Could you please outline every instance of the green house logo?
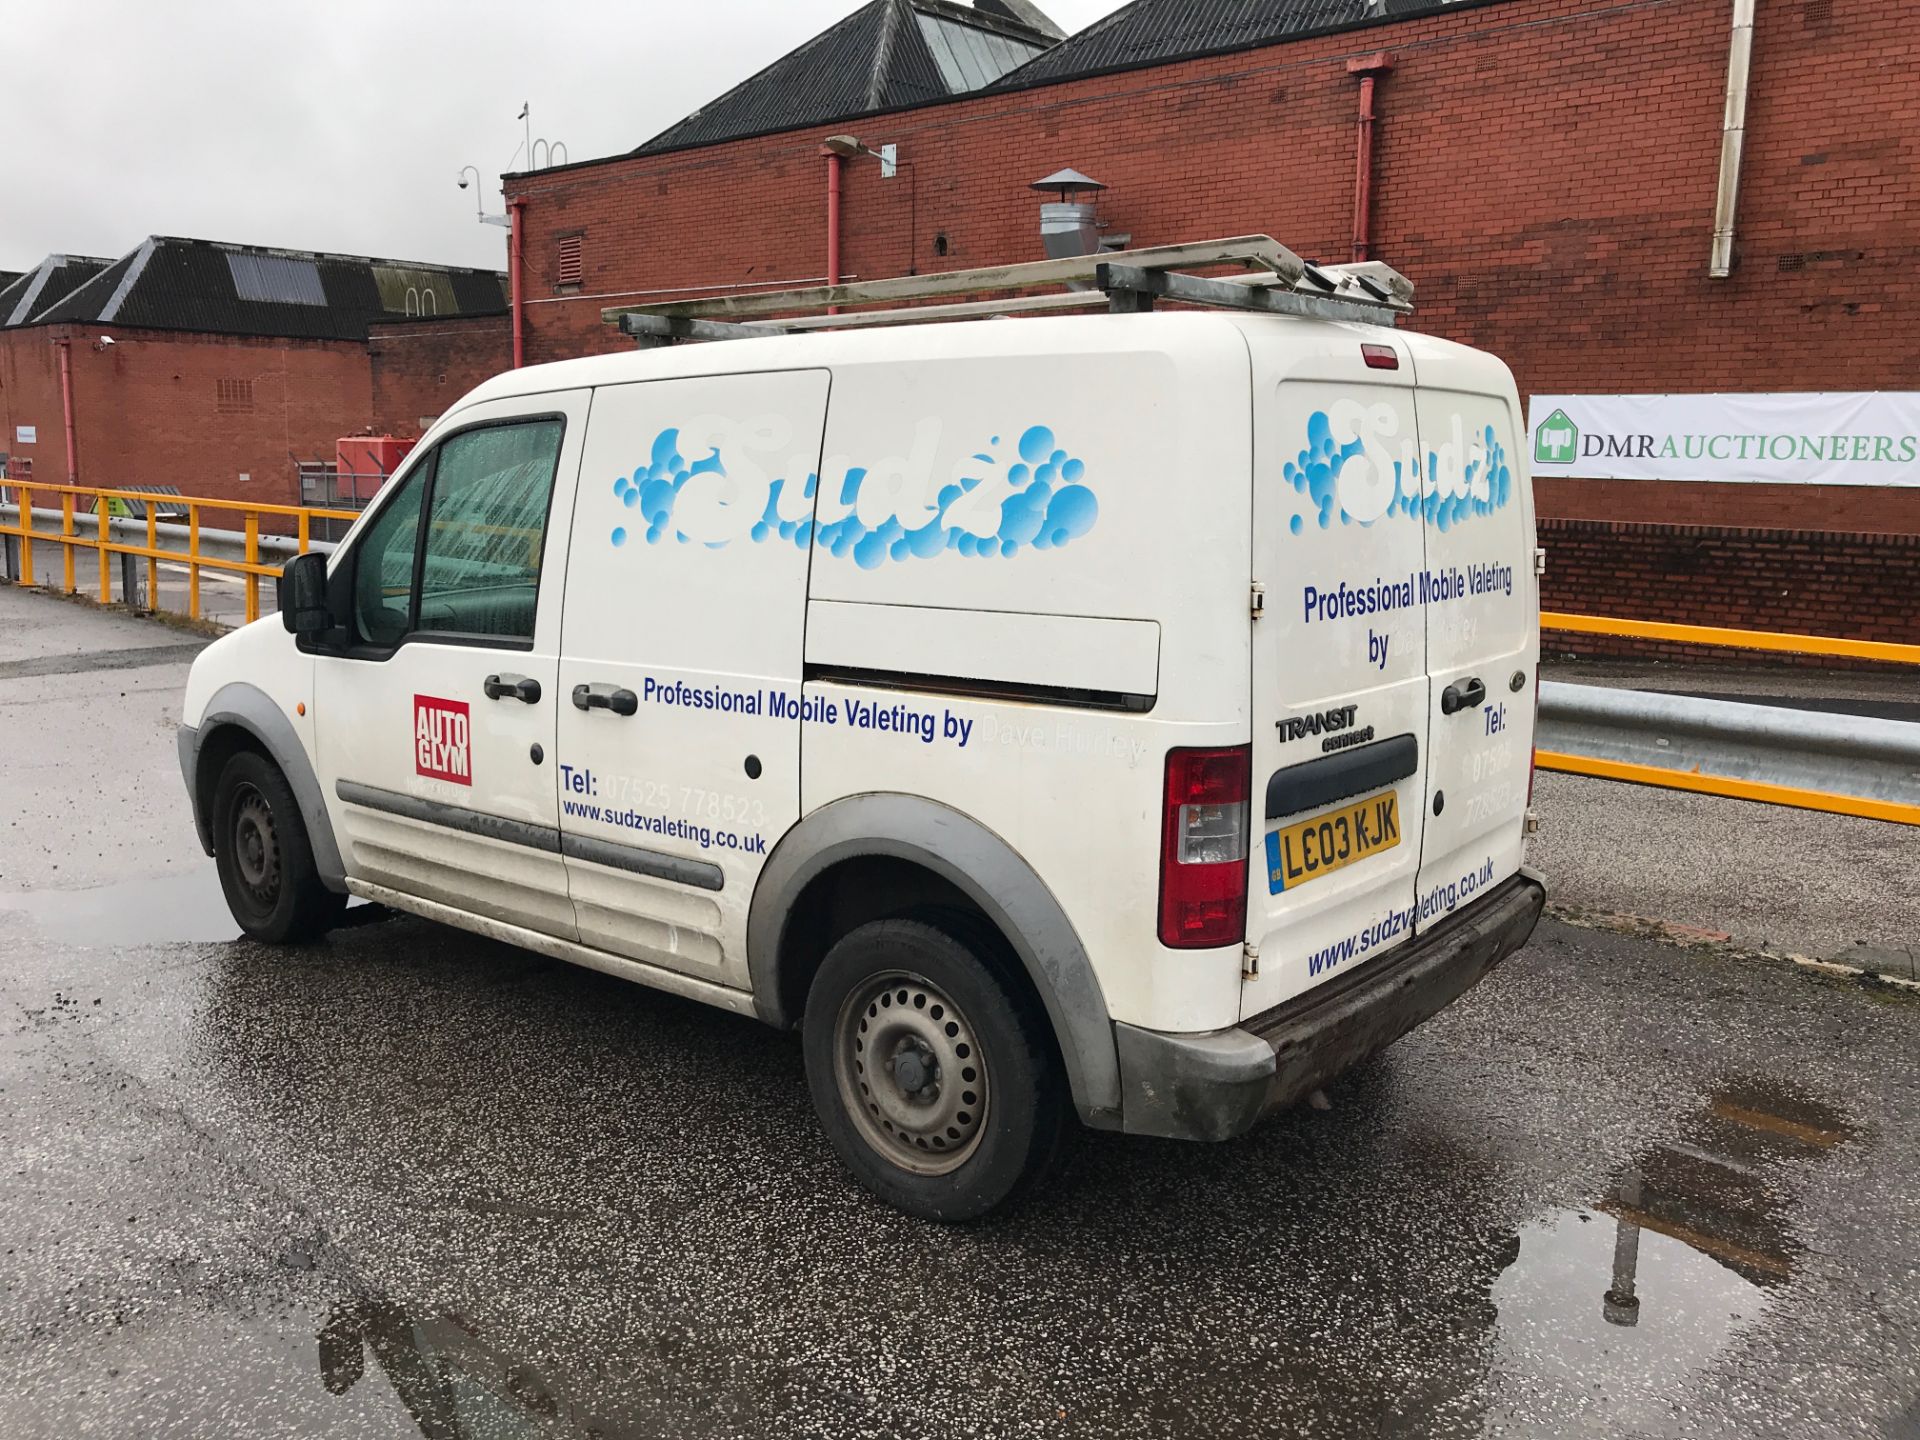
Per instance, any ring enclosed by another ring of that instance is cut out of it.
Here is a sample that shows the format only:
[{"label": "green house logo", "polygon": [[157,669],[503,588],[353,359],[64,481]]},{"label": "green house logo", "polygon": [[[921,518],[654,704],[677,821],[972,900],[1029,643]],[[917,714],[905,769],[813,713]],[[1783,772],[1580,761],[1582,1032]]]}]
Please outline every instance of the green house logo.
[{"label": "green house logo", "polygon": [[1534,458],[1537,463],[1570,464],[1578,455],[1579,429],[1562,410],[1557,409],[1537,426]]}]

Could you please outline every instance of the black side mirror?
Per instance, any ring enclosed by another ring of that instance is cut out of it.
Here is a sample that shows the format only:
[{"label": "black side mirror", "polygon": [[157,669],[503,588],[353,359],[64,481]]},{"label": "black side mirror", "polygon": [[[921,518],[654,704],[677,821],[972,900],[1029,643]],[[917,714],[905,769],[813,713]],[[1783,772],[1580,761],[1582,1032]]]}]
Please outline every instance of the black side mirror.
[{"label": "black side mirror", "polygon": [[295,558],[284,567],[277,583],[278,606],[286,630],[302,638],[314,638],[325,632],[331,624],[328,596],[327,555],[310,551]]}]

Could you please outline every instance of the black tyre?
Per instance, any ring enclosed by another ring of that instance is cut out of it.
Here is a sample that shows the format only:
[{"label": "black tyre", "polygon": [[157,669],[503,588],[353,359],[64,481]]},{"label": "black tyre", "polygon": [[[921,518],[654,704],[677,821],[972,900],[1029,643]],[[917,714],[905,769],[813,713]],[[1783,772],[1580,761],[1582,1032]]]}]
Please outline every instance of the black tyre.
[{"label": "black tyre", "polygon": [[258,752],[240,751],[226,762],[215,787],[213,817],[216,865],[231,914],[249,938],[269,943],[295,943],[320,937],[340,918],[347,898],[326,888],[314,864],[311,846],[296,800],[280,769]]},{"label": "black tyre", "polygon": [[1017,1198],[1045,1173],[1057,1153],[1068,1119],[1067,1090],[1044,1023],[1006,977],[1012,963],[995,937],[956,915],[950,919],[889,919],[861,925],[832,946],[811,986],[803,1020],[803,1053],[814,1105],[834,1151],[859,1181],[894,1207],[924,1219],[951,1223],[977,1218]]}]

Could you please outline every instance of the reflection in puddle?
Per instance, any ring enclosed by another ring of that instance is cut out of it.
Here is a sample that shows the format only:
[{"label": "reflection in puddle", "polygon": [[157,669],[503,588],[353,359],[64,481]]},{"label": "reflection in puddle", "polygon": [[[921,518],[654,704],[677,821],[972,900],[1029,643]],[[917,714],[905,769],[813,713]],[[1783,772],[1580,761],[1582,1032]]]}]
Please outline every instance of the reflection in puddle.
[{"label": "reflection in puddle", "polygon": [[417,1322],[390,1301],[363,1300],[335,1310],[317,1337],[321,1381],[330,1394],[342,1396],[364,1379],[369,1355],[422,1433],[431,1440],[506,1440],[510,1437],[610,1433],[556,1395],[533,1365],[496,1352],[470,1323],[451,1315]]},{"label": "reflection in puddle", "polygon": [[1498,1318],[1491,1412],[1506,1418],[1539,1414],[1541,1403],[1572,1413],[1594,1411],[1610,1431],[1667,1419],[1684,1383],[1773,1307],[1801,1249],[1789,1225],[1791,1205],[1762,1175],[1780,1166],[1797,1179],[1852,1133],[1835,1111],[1765,1083],[1736,1082],[1713,1094],[1673,1141],[1644,1151],[1622,1170],[1610,1194],[1591,1209],[1574,1209],[1522,1228],[1517,1260],[1491,1287]]},{"label": "reflection in puddle", "polygon": [[[85,890],[45,890],[0,896],[0,913],[24,914],[37,933],[52,941],[90,948],[235,941],[241,938],[240,928],[232,919],[212,860],[175,874],[137,879]],[[341,926],[371,922],[390,913],[355,898]]]},{"label": "reflection in puddle", "polygon": [[0,897],[0,910],[22,912],[41,935],[57,942],[92,947],[238,940],[241,932],[230,916],[213,861],[207,860],[175,874],[126,881],[93,889],[72,891],[39,891]]}]

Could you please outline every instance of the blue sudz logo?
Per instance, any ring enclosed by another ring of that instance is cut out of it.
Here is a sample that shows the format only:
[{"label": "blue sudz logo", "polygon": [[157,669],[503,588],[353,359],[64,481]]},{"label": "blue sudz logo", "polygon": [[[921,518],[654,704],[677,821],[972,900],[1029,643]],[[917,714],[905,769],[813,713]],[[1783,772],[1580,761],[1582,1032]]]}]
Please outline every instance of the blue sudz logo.
[{"label": "blue sudz logo", "polygon": [[670,542],[721,548],[740,538],[757,544],[783,541],[854,560],[862,569],[951,553],[982,558],[1061,548],[1092,530],[1098,516],[1098,498],[1084,482],[1085,462],[1059,446],[1049,426],[1033,425],[1019,435],[1007,460],[1000,457],[1001,436],[952,467],[950,477],[936,489],[931,477],[938,422],[923,422],[912,454],[867,466],[845,465],[825,484],[811,471],[796,485],[797,463],[775,477],[751,457],[782,444],[783,428],[768,420],[733,427],[709,421],[704,442],[687,448],[707,452],[690,460],[682,452],[683,428],[665,428],[654,438],[647,461],[612,482],[619,504],[636,512],[633,524],[614,527],[610,539],[617,548],[638,533],[650,544]]},{"label": "blue sudz logo", "polygon": [[1289,518],[1289,529],[1299,535],[1310,517],[1323,529],[1338,522],[1367,524],[1392,515],[1419,516],[1444,532],[1463,520],[1502,509],[1511,499],[1513,479],[1507,449],[1490,424],[1469,432],[1462,416],[1455,412],[1445,437],[1423,451],[1414,439],[1399,437],[1400,413],[1392,404],[1342,401],[1309,416],[1306,446],[1282,468],[1285,479],[1310,508]]}]

